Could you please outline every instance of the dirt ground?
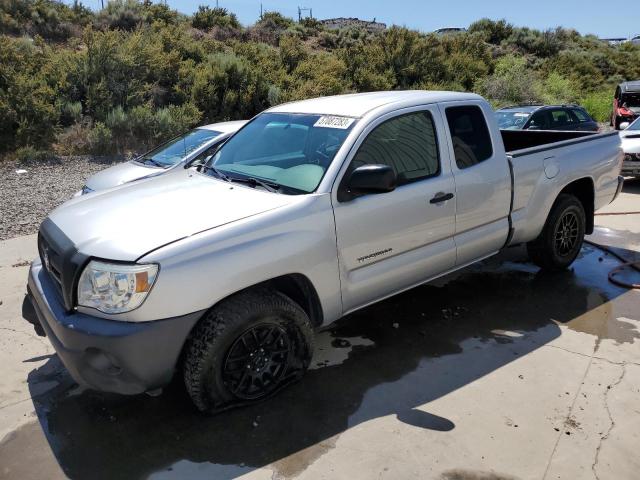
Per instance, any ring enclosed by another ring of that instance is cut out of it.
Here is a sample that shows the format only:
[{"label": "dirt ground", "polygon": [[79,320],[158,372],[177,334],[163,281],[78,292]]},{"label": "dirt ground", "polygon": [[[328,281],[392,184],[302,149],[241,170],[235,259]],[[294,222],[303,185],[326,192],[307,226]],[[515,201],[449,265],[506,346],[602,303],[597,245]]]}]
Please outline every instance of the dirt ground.
[{"label": "dirt ground", "polygon": [[[102,478],[191,478],[224,479],[236,478],[505,480],[510,479],[637,479],[640,468],[640,293],[610,284],[607,273],[621,262],[593,245],[586,245],[570,272],[544,274],[527,262],[523,248],[512,248],[494,258],[351,315],[319,335],[312,368],[301,382],[263,403],[207,418],[194,412],[178,382],[159,396],[122,397],[83,390],[75,385],[61,365],[46,338],[38,337],[20,315],[29,260],[35,256],[35,235],[0,242],[0,468],[0,479]],[[640,261],[640,215],[598,215],[596,233],[589,239],[610,246],[625,258]],[[640,181],[630,181],[620,198],[600,213],[640,211]],[[619,276],[640,281],[628,271]]]}]

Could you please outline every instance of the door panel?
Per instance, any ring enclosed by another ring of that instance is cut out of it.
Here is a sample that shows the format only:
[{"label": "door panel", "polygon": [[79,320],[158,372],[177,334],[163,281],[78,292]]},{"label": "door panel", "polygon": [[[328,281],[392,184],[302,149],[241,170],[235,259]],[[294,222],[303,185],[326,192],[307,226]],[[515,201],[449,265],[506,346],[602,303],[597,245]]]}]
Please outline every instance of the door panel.
[{"label": "door panel", "polygon": [[[447,120],[447,132],[450,145],[466,144],[458,150],[452,148],[451,155],[452,159],[451,164],[456,186],[456,216],[455,241],[457,249],[456,265],[464,265],[498,251],[505,243],[508,233],[508,219],[511,197],[511,188],[510,173],[500,134],[497,129],[489,129],[488,125],[493,125],[485,120],[493,113],[483,110],[483,104],[470,102],[463,105],[457,103],[441,104],[442,116],[447,119],[447,110],[466,107],[476,107],[482,115],[475,113],[464,121],[455,122],[454,118]],[[480,148],[481,137],[488,135],[492,145],[491,150]],[[471,165],[465,157],[471,156],[474,149],[482,155],[477,157],[482,159]],[[467,131],[475,128],[475,122],[483,119],[485,127],[472,134]],[[455,160],[455,155],[463,155],[463,160],[459,162]],[[451,122],[453,131],[448,127]]]},{"label": "door panel", "polygon": [[433,205],[428,202],[438,192],[450,192],[454,189],[451,174],[403,186],[390,193],[364,196],[349,202],[340,204],[334,209],[337,233],[339,257],[343,276],[343,304],[347,311],[413,285],[425,279],[452,268],[455,263],[455,247],[453,236],[455,221],[455,202],[450,200],[438,205]]},{"label": "door panel", "polygon": [[[453,193],[455,188],[450,168],[449,157],[443,135],[442,121],[438,109],[432,113],[438,143],[435,147],[438,152],[440,167],[438,174],[405,184],[388,193],[364,195],[345,202],[334,201],[334,210],[343,295],[344,310],[349,311],[420,283],[452,268],[455,264],[455,244],[453,238],[455,227],[455,198],[432,204],[431,200],[438,195]],[[396,114],[386,116],[363,133],[353,150],[371,152],[377,149],[398,153],[398,146],[391,143],[384,148],[380,146],[387,138],[373,142],[375,149],[363,142],[377,126],[400,115]],[[411,165],[414,160],[407,157],[396,157],[393,162],[387,161],[381,163],[399,165]],[[405,131],[401,137],[404,146],[410,141]],[[421,111],[430,111],[423,107]]]}]

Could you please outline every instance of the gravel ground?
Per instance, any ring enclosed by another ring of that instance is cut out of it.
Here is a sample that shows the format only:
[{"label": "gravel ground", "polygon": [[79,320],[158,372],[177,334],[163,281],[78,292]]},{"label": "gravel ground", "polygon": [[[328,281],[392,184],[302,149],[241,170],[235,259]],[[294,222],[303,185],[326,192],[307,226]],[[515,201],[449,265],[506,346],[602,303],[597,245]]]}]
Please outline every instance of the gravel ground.
[{"label": "gravel ground", "polygon": [[[0,241],[18,236],[36,233],[41,222],[48,212],[68,199],[83,186],[86,179],[93,174],[122,160],[110,158],[106,159],[85,156],[81,157],[69,157],[56,161],[33,163],[20,163],[13,161],[0,162],[0,233]],[[15,172],[21,169],[28,171],[21,174]]]}]

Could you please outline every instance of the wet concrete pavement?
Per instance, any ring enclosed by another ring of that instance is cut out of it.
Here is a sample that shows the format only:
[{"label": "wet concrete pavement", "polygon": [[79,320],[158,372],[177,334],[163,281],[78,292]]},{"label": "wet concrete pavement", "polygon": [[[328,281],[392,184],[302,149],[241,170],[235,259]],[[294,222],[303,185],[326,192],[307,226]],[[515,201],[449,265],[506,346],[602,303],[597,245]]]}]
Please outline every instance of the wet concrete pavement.
[{"label": "wet concrete pavement", "polygon": [[[193,411],[178,381],[159,397],[124,397],[80,390],[68,376],[49,346],[15,318],[27,267],[10,265],[27,240],[6,247],[0,257],[1,298],[10,300],[0,307],[0,439],[0,478],[257,478],[429,478],[449,480],[567,478],[634,479],[640,468],[637,452],[640,445],[640,292],[620,288],[607,281],[607,272],[621,262],[588,244],[570,272],[543,274],[527,262],[522,248],[513,248],[497,257],[348,316],[318,336],[314,365],[300,383],[259,404],[206,418]],[[630,219],[623,229],[606,229],[607,218],[599,217],[601,225],[593,239],[615,246],[624,257],[632,259],[640,239],[640,227]]]}]

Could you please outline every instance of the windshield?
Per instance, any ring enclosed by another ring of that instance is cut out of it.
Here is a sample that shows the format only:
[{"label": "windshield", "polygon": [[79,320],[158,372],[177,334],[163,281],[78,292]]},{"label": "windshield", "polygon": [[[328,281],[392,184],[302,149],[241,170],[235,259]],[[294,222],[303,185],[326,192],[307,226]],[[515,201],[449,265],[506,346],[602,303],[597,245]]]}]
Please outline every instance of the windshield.
[{"label": "windshield", "polygon": [[143,163],[151,164],[163,167],[168,167],[176,164],[182,160],[192,152],[211,140],[221,135],[221,132],[205,129],[194,129],[159,146],[147,153],[136,161]]},{"label": "windshield", "polygon": [[221,173],[232,180],[254,178],[268,183],[282,193],[310,193],[316,189],[337,152],[355,123],[354,119],[348,117],[279,113],[264,113],[255,118],[228,141],[222,147],[208,163],[208,172]]},{"label": "windshield", "polygon": [[495,111],[496,118],[499,128],[503,130],[507,130],[522,129],[527,121],[531,114],[532,113],[527,112],[509,111]]},{"label": "windshield", "polygon": [[619,104],[620,105],[633,108],[640,107],[640,93],[627,93],[622,95]]},{"label": "windshield", "polygon": [[635,131],[640,131],[640,118],[637,118],[629,127],[628,126],[626,130]]}]

